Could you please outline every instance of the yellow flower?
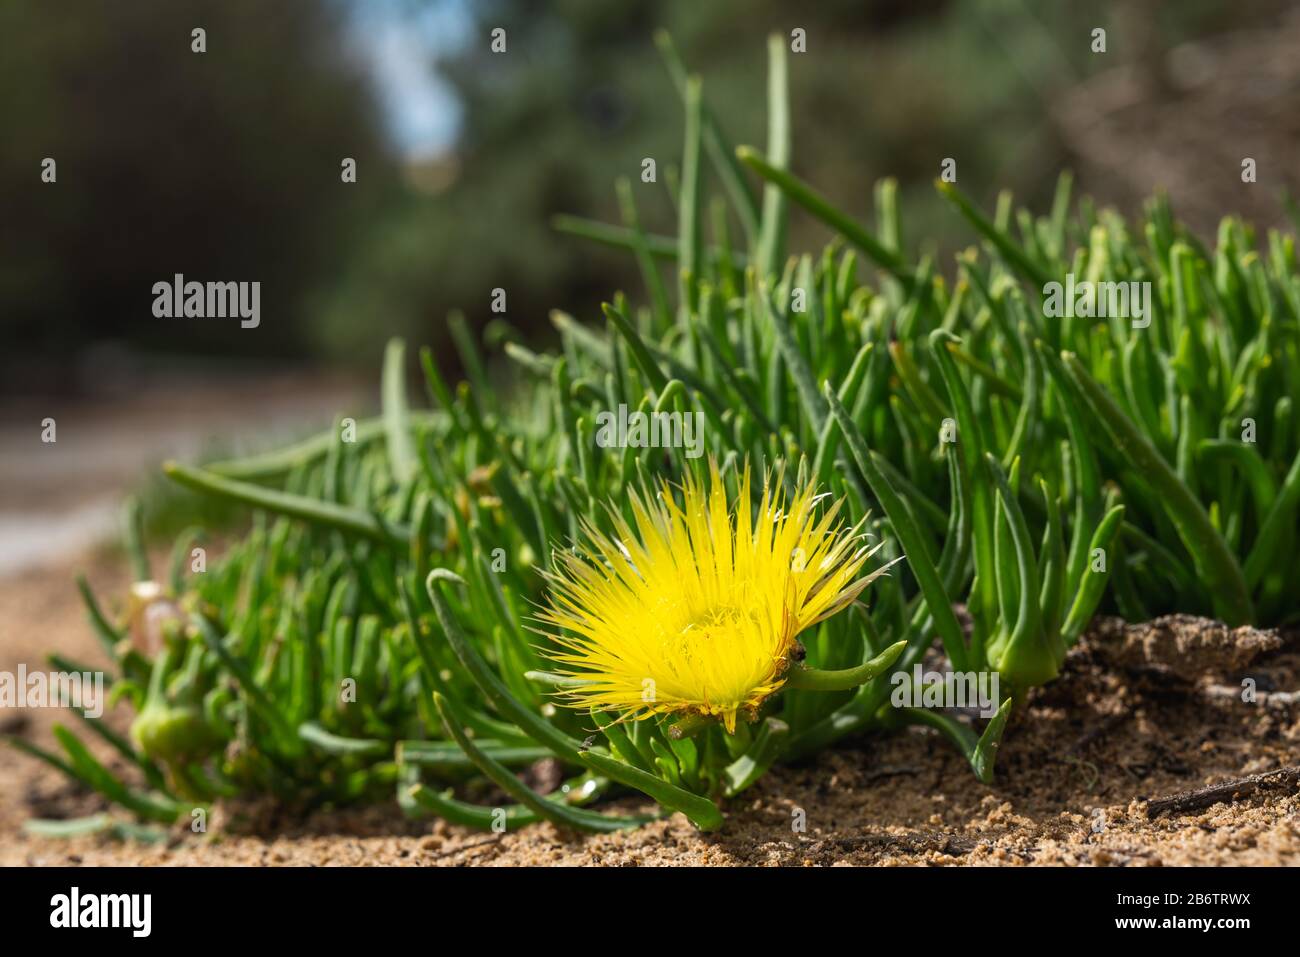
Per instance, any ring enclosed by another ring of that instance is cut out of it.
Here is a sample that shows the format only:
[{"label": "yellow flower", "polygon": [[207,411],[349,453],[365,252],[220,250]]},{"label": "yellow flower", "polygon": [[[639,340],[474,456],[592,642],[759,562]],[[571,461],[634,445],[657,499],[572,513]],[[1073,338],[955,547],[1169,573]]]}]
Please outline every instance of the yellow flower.
[{"label": "yellow flower", "polygon": [[738,712],[752,720],[763,701],[781,688],[799,633],[847,607],[884,569],[857,577],[876,548],[866,548],[860,522],[850,529],[836,523],[841,501],[818,512],[821,498],[809,487],[797,490],[789,502],[765,480],[757,516],[753,516],[750,474],[746,465],[735,505],[730,507],[715,463],[710,463],[710,489],[687,477],[679,507],[667,482],[661,483],[657,495],[631,493],[635,531],[614,512],[615,538],[583,521],[584,539],[576,553],[560,552],[550,580],[550,600],[540,619],[568,633],[551,635],[559,647],[550,653],[568,678],[579,679],[561,692],[569,706],[621,712],[623,718],[639,720],[657,714],[716,716],[733,734]]}]

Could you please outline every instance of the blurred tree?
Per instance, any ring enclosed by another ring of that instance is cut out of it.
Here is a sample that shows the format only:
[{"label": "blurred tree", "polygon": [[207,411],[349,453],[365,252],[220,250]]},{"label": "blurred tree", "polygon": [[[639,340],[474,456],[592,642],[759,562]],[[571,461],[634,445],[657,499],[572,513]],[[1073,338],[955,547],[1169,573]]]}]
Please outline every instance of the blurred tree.
[{"label": "blurred tree", "polygon": [[[299,354],[311,320],[305,296],[352,256],[355,234],[396,180],[394,162],[380,129],[365,78],[346,52],[339,8],[322,0],[186,0],[132,0],[128,3],[74,2],[53,7],[39,0],[10,0],[0,5],[0,111],[6,131],[0,145],[0,318],[5,339],[3,381],[12,389],[59,387],[83,343],[121,339],[161,352]],[[230,321],[154,318],[152,284],[176,273],[198,280],[261,281],[261,326],[249,331]],[[340,183],[342,157],[355,157],[361,172],[356,186]],[[41,183],[41,162],[46,156],[57,160],[57,184]],[[191,29],[205,28],[207,53],[191,52]]]}]

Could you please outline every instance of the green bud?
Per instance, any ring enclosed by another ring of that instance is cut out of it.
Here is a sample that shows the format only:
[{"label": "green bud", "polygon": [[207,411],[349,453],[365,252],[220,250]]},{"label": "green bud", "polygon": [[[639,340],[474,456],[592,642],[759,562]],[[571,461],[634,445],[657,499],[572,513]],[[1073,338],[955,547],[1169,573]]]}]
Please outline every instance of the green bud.
[{"label": "green bud", "polygon": [[220,738],[210,727],[199,710],[193,707],[152,704],[148,706],[137,716],[130,729],[131,736],[148,757],[170,765],[186,763],[204,758],[220,744]]}]

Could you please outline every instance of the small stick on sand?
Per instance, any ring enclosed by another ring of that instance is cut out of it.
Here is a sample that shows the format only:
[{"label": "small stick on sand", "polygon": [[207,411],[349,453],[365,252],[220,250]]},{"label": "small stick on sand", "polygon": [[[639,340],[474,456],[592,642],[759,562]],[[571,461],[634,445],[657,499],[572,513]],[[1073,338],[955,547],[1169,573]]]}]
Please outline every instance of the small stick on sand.
[{"label": "small stick on sand", "polygon": [[1250,796],[1259,791],[1294,791],[1300,789],[1300,765],[1278,769],[1149,801],[1147,807],[1148,818],[1152,818],[1165,811],[1180,813],[1202,809],[1221,802],[1233,802]]}]

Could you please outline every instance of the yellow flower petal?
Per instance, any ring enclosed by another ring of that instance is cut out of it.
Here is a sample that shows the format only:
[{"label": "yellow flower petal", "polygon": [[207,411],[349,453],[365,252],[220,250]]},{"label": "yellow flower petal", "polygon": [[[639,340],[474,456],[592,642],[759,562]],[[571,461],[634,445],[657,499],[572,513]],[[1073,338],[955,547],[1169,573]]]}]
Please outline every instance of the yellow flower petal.
[{"label": "yellow flower petal", "polygon": [[837,522],[841,503],[822,508],[811,487],[798,490],[788,502],[774,484],[765,481],[757,514],[752,514],[750,470],[742,472],[737,502],[731,507],[715,463],[711,463],[708,490],[688,476],[678,503],[666,482],[655,492],[632,493],[632,526],[615,514],[613,537],[584,522],[584,540],[576,553],[560,553],[550,580],[549,604],[540,619],[555,628],[553,656],[562,672],[585,682],[562,693],[569,706],[619,712],[631,720],[655,715],[695,713],[717,717],[733,733],[738,713],[751,718],[762,701],[781,688],[797,634],[848,606],[878,573],[859,576],[875,549],[864,548],[860,524],[849,529]]}]

